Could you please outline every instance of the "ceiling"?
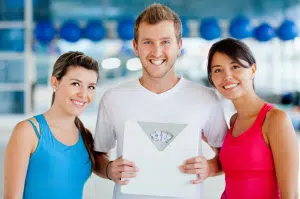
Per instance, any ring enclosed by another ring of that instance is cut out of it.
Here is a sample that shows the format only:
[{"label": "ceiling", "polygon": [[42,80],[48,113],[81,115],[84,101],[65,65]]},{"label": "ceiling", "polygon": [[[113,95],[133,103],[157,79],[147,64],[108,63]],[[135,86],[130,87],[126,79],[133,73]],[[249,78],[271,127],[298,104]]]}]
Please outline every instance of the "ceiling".
[{"label": "ceiling", "polygon": [[[214,16],[223,19],[228,19],[240,14],[244,14],[252,18],[271,17],[271,18],[278,17],[294,17],[298,17],[300,0],[222,0],[160,0],[155,1],[169,6],[181,16],[191,19],[197,19]],[[153,0],[78,0],[49,0],[51,13],[55,19],[70,17],[84,18],[91,17],[100,17],[106,19],[113,19],[125,17],[135,17],[146,7],[154,2]],[[65,12],[67,8],[68,12]]]}]

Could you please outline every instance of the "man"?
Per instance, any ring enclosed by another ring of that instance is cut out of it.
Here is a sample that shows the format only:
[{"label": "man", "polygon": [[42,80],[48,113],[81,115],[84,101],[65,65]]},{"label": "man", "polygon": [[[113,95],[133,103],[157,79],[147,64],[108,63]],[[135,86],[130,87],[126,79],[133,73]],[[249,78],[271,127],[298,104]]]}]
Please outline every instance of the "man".
[{"label": "man", "polygon": [[[158,199],[167,197],[154,197],[122,194],[120,191],[120,185],[130,184],[129,180],[120,180],[134,178],[138,173],[138,166],[129,160],[122,159],[124,131],[124,124],[127,120],[134,119],[138,119],[142,121],[148,121],[182,123],[189,123],[191,122],[199,124],[199,137],[204,139],[213,148],[216,153],[215,159],[207,160],[201,156],[202,152],[199,148],[199,157],[192,157],[181,166],[182,171],[193,175],[197,174],[198,178],[190,182],[199,186],[199,198],[204,195],[199,183],[209,176],[214,176],[221,170],[218,159],[218,148],[221,147],[227,128],[221,104],[218,98],[213,90],[176,76],[174,65],[177,58],[180,54],[182,43],[182,25],[178,16],[169,8],[160,4],[153,4],[140,14],[135,23],[133,46],[136,54],[139,57],[143,67],[142,73],[142,77],[137,80],[130,82],[108,91],[104,94],[100,104],[95,135],[95,147],[97,167],[95,173],[101,177],[113,180],[116,184],[114,191],[114,198],[119,199]],[[108,153],[115,145],[117,140],[117,159],[113,161],[109,161]],[[178,168],[181,165],[173,165]]]}]

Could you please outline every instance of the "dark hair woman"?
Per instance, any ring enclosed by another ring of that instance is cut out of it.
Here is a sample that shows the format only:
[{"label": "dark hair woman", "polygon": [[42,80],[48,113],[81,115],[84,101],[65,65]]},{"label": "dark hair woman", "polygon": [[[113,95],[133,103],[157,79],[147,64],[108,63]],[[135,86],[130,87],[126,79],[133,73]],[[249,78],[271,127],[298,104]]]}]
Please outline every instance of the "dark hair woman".
[{"label": "dark hair woman", "polygon": [[246,199],[263,198],[267,199],[290,198],[297,198],[298,183],[299,153],[297,138],[292,125],[285,112],[264,101],[255,93],[253,83],[256,71],[256,62],[248,46],[241,41],[229,38],[219,41],[212,46],[209,53],[207,69],[208,73],[208,78],[212,85],[226,98],[232,101],[237,111],[237,113],[232,116],[229,129],[220,152],[220,161],[225,174],[226,186],[221,199]]}]

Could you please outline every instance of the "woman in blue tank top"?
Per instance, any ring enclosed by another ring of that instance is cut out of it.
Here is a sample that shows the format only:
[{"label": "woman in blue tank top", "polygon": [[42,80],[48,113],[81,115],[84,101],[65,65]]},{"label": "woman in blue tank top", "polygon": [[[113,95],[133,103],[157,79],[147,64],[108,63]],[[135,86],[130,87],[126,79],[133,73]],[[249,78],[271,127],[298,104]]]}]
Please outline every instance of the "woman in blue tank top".
[{"label": "woman in blue tank top", "polygon": [[93,99],[95,92],[96,85],[99,75],[98,63],[92,58],[87,56],[80,52],[68,52],[59,57],[54,66],[51,80],[51,84],[53,88],[52,105],[50,109],[46,112],[24,121],[17,124],[14,129],[6,149],[5,162],[4,197],[6,199],[16,198],[31,199],[82,199],[84,185],[94,168],[93,143],[93,138],[89,130],[86,129],[78,117]]}]

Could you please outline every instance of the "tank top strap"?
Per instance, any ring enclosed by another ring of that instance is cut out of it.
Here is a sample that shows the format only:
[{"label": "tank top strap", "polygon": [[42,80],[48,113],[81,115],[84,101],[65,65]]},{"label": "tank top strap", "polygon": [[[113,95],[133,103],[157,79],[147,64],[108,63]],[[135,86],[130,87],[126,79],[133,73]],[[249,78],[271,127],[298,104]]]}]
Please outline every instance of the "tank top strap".
[{"label": "tank top strap", "polygon": [[265,119],[266,115],[268,112],[269,111],[275,106],[271,105],[273,104],[265,103],[261,109],[257,117],[254,125],[257,126],[261,127],[262,126]]},{"label": "tank top strap", "polygon": [[40,128],[40,132],[43,137],[49,137],[50,135],[50,129],[46,120],[43,114],[39,114],[41,115],[34,116],[37,121],[39,124]]},{"label": "tank top strap", "polygon": [[28,120],[34,129],[35,133],[39,140],[40,138],[40,133],[37,128],[35,124],[30,120],[28,118],[27,122]]}]

